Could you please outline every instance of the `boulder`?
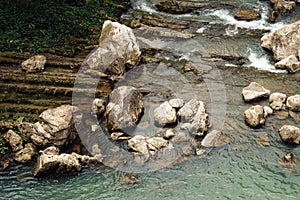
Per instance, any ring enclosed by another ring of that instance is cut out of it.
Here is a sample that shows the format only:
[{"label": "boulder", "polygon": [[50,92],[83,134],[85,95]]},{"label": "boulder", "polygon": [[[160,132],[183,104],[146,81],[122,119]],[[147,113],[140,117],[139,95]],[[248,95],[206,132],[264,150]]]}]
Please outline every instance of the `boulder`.
[{"label": "boulder", "polygon": [[37,162],[32,172],[33,176],[36,177],[46,176],[54,174],[57,175],[64,175],[77,173],[81,171],[82,167],[78,159],[75,155],[69,154],[65,154],[65,153],[58,155],[59,151],[60,150],[56,147],[52,146],[44,150],[45,151],[40,151],[40,154],[37,160]]},{"label": "boulder", "polygon": [[238,20],[248,21],[259,20],[261,17],[260,13],[259,13],[256,11],[248,9],[240,9],[235,13],[234,18]]},{"label": "boulder", "polygon": [[169,103],[173,108],[177,109],[181,108],[184,104],[184,100],[180,99],[171,99],[170,101],[169,99]]},{"label": "boulder", "polygon": [[275,22],[279,19],[285,14],[291,12],[295,6],[295,1],[297,0],[292,1],[288,0],[270,0],[271,3],[273,3],[273,8],[270,15],[269,19],[271,22]]},{"label": "boulder", "polygon": [[208,115],[205,108],[204,103],[195,99],[193,99],[188,102],[181,108],[180,108],[178,112],[178,116],[180,117],[180,121],[183,123],[181,127],[181,128],[186,129],[192,134],[199,136],[203,136],[204,134],[208,129],[210,124]]},{"label": "boulder", "polygon": [[52,145],[54,146],[61,147],[66,145],[72,142],[76,138],[77,134],[75,129],[72,115],[74,107],[70,105],[63,105],[56,108],[52,108],[45,111],[40,114],[40,121],[31,126],[27,124],[27,129],[31,128],[32,133],[30,137],[32,141],[35,145],[43,147]]},{"label": "boulder", "polygon": [[176,112],[175,108],[172,107],[169,102],[163,102],[159,107],[154,110],[154,119],[156,124],[163,126],[167,124],[175,123],[177,120]]},{"label": "boulder", "polygon": [[22,149],[23,147],[23,141],[21,137],[12,130],[8,130],[10,131],[7,131],[4,135],[5,140],[8,142],[14,152],[16,152]]},{"label": "boulder", "polygon": [[22,69],[29,73],[39,72],[44,70],[44,66],[46,63],[46,57],[42,55],[36,55],[24,61],[21,65]]},{"label": "boulder", "polygon": [[264,110],[264,116],[265,118],[270,115],[274,113],[273,112],[272,108],[268,106],[264,106],[263,108]]},{"label": "boulder", "polygon": [[228,136],[221,132],[221,131],[214,130],[210,132],[209,132],[204,138],[201,143],[202,146],[207,147],[218,147],[223,146],[229,143],[230,140]]},{"label": "boulder", "polygon": [[243,99],[244,97],[245,102],[248,102],[257,100],[261,98],[268,98],[270,94],[270,91],[266,89],[262,86],[255,82],[251,82],[249,86],[245,87],[242,91]]},{"label": "boulder", "polygon": [[299,57],[300,49],[300,21],[294,23],[293,24],[287,25],[280,29],[265,35],[261,38],[261,46],[273,52],[275,59],[280,61],[292,55]]},{"label": "boulder", "polygon": [[244,113],[245,120],[248,125],[254,128],[263,125],[265,123],[264,110],[262,106],[258,105],[254,106],[253,106],[246,110]]},{"label": "boulder", "polygon": [[296,56],[295,55],[291,55],[289,56],[284,59],[280,61],[275,64],[275,68],[280,69],[286,69],[291,73],[295,73],[300,70],[300,63]]},{"label": "boulder", "polygon": [[139,63],[141,52],[137,43],[132,29],[128,27],[117,22],[113,22],[109,20],[106,20],[103,25],[101,35],[99,39],[99,45],[97,49],[87,58],[84,64],[87,64],[90,69],[99,70],[104,73],[110,75],[114,79],[113,77],[118,77],[124,74],[125,70],[125,65],[131,68],[135,67]]},{"label": "boulder", "polygon": [[103,113],[104,113],[105,109],[105,104],[104,100],[97,98],[93,100],[92,104],[91,111],[93,115],[99,115]]},{"label": "boulder", "polygon": [[289,110],[294,111],[300,111],[300,95],[296,94],[298,95],[291,96],[287,98],[286,105]]},{"label": "boulder", "polygon": [[26,163],[30,161],[37,155],[37,151],[35,147],[32,143],[27,143],[24,148],[17,152],[13,155],[13,159],[18,162],[22,163]]},{"label": "boulder", "polygon": [[269,100],[270,106],[272,109],[277,110],[285,109],[285,103],[287,96],[285,94],[276,92],[277,93],[272,93],[270,96]]},{"label": "boulder", "polygon": [[109,102],[107,106],[105,115],[108,129],[112,131],[119,130],[123,130],[134,127],[137,123],[142,113],[143,109],[143,96],[136,88],[129,86],[122,86],[115,88],[112,92],[109,97]]},{"label": "boulder", "polygon": [[136,152],[144,155],[148,155],[150,152],[151,151],[157,151],[163,148],[168,146],[169,142],[161,137],[153,137],[151,138],[139,135],[137,135],[132,138],[133,139],[128,140],[128,148]]},{"label": "boulder", "polygon": [[282,140],[283,141],[285,142],[299,144],[300,142],[300,129],[297,127],[290,125],[286,125],[282,126],[279,130],[279,133]]}]

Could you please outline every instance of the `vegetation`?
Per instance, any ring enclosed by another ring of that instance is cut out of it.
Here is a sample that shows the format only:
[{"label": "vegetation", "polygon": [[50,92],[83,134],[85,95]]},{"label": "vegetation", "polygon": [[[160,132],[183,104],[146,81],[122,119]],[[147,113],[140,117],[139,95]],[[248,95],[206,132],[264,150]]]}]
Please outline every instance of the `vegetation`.
[{"label": "vegetation", "polygon": [[40,53],[47,53],[72,57],[79,51],[88,45],[96,44],[100,35],[102,25],[105,19],[119,17],[124,10],[128,8],[128,0],[125,1],[119,0],[34,0],[0,0],[0,33],[1,37],[0,44],[0,52],[9,51]]}]

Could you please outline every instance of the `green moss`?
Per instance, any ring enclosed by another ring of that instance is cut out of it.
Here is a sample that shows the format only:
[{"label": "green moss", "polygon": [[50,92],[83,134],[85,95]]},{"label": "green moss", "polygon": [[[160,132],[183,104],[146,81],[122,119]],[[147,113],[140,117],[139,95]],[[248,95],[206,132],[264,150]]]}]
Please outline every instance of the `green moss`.
[{"label": "green moss", "polygon": [[72,56],[77,52],[82,50],[86,45],[96,44],[100,34],[102,25],[104,21],[107,17],[119,17],[121,13],[127,7],[118,6],[118,4],[127,4],[129,1],[114,0],[110,1],[106,0],[102,1],[90,0],[85,1],[55,0],[33,0],[29,1],[19,0],[14,1],[0,0],[0,36],[1,34],[0,47],[1,51],[15,51],[20,52],[47,53],[68,56]]}]

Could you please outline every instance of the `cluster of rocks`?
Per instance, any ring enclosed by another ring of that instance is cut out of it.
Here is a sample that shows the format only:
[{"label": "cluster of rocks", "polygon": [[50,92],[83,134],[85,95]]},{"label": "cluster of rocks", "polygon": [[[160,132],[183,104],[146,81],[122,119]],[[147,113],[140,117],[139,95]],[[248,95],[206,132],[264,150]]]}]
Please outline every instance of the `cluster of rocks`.
[{"label": "cluster of rocks", "polygon": [[261,46],[273,52],[275,58],[278,62],[275,64],[275,68],[280,69],[287,69],[290,73],[294,73],[300,71],[300,62],[299,58],[300,56],[300,21],[291,24],[286,26],[280,29],[265,35],[261,39]]},{"label": "cluster of rocks", "polygon": [[[274,113],[272,111],[278,111],[288,109],[292,117],[299,114],[296,113],[300,111],[300,95],[298,94],[291,96],[287,97],[287,95],[282,93],[277,92],[270,94],[270,91],[266,89],[262,86],[255,82],[251,82],[249,86],[245,87],[242,92],[243,97],[245,102],[249,102],[264,98],[269,98],[269,106],[265,106],[257,105],[252,106],[244,112],[245,121],[250,127],[256,128],[264,124],[267,116]],[[300,129],[294,126],[290,125],[283,125],[279,130],[279,134],[281,138],[284,142],[288,142],[298,144],[300,143]]]}]

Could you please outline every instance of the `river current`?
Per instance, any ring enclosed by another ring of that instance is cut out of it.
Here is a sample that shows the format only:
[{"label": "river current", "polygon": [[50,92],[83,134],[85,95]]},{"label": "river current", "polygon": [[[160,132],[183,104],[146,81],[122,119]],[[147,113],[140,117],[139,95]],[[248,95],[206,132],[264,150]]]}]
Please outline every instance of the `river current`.
[{"label": "river current", "polygon": [[[161,199],[257,199],[300,199],[300,183],[299,164],[294,172],[279,165],[279,159],[289,152],[294,153],[299,161],[300,155],[300,147],[287,145],[281,142],[278,131],[282,125],[287,124],[299,126],[299,121],[290,117],[283,117],[287,113],[281,112],[269,117],[265,125],[258,129],[252,129],[245,125],[243,113],[251,104],[244,104],[240,90],[254,80],[273,92],[283,92],[289,96],[300,92],[298,75],[290,75],[283,71],[274,70],[272,56],[261,49],[257,39],[239,38],[226,43],[226,49],[234,49],[235,54],[246,55],[249,61],[242,66],[236,66],[227,62],[218,72],[219,77],[206,77],[206,80],[218,80],[223,87],[215,88],[211,91],[221,92],[226,98],[209,102],[209,95],[200,88],[206,86],[210,87],[209,82],[190,83],[194,90],[189,93],[184,89],[174,88],[179,90],[177,97],[188,94],[201,96],[211,109],[220,106],[224,109],[209,110],[210,114],[216,115],[215,121],[219,123],[222,129],[230,138],[230,143],[225,146],[209,150],[207,156],[191,156],[184,161],[156,171],[140,173],[136,175],[143,181],[135,185],[126,184],[120,178],[121,172],[104,166],[98,167],[86,168],[76,176],[55,178],[38,179],[31,177],[31,166],[18,166],[6,172],[0,172],[0,199],[51,199],[55,200],[62,199],[103,199],[107,200],[120,199],[136,200]],[[288,17],[284,17],[280,22],[273,24],[267,22],[268,5],[266,1],[248,0],[226,0],[242,7],[251,8],[258,11],[262,14],[262,19],[254,22],[241,22],[232,18],[234,11],[222,9],[205,11],[196,15],[188,14],[171,16],[177,18],[203,20],[212,23],[216,22],[231,25],[224,33],[229,38],[237,34],[238,28],[268,30],[272,31],[299,19],[296,12]],[[174,81],[165,77],[175,72],[163,65],[159,64],[141,68],[142,74],[135,80],[129,78],[127,84],[145,84],[158,73],[166,80]],[[169,14],[158,12],[153,5],[161,0],[132,0],[133,8],[163,16]],[[214,50],[215,41],[202,36],[207,27],[199,27],[196,31],[199,35],[195,38],[207,52]],[[270,140],[270,145],[265,147],[260,146],[257,142],[257,136],[267,134]],[[158,101],[149,97],[146,103]],[[266,105],[268,101],[262,101],[258,104]],[[126,75],[134,77],[135,71]],[[218,112],[226,116],[218,118]],[[191,49],[195,48],[194,44]],[[184,52],[181,56],[185,56]]]}]

